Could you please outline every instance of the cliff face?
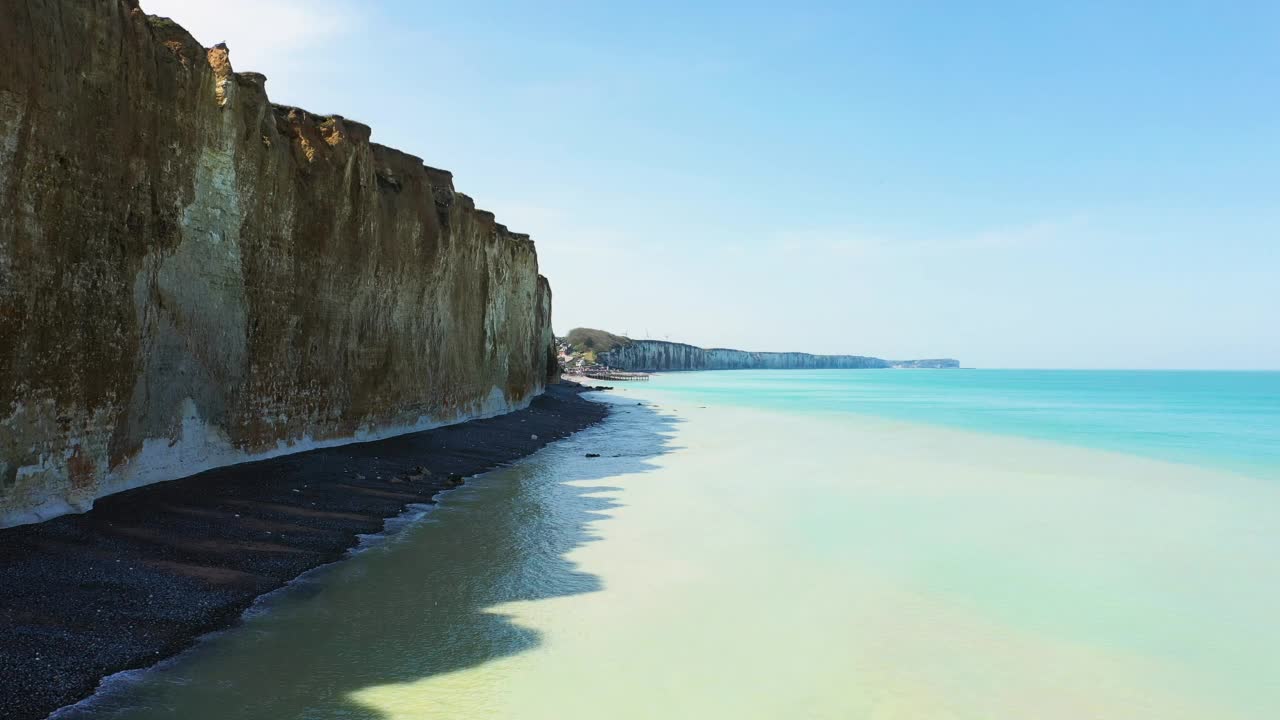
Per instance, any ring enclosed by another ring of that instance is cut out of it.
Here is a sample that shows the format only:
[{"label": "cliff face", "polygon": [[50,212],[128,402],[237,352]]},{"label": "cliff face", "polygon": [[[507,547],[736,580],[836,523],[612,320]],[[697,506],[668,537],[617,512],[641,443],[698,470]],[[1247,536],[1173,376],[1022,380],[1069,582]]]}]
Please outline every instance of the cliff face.
[{"label": "cliff face", "polygon": [[87,508],[98,496],[214,466],[358,439],[386,436],[524,406],[542,388],[554,365],[549,286],[538,274],[534,245],[454,190],[450,173],[424,166],[420,159],[370,142],[370,128],[349,120],[270,104],[261,74],[233,72],[225,47],[204,48],[172,21],[147,17],[132,0],[33,0],[0,3],[0,359],[0,527]]},{"label": "cliff face", "polygon": [[927,359],[896,361],[890,361],[890,365],[895,368],[928,369],[956,369],[960,367],[959,361],[955,359],[945,358]]},{"label": "cliff face", "polygon": [[652,340],[636,340],[589,328],[574,328],[565,339],[577,351],[594,350],[596,359],[602,364],[619,370],[645,372],[750,369],[853,369],[892,368],[959,368],[959,361],[952,359],[936,359],[889,361],[874,357],[850,355],[816,355],[798,352],[756,352],[719,348],[707,349],[687,344]]},{"label": "cliff face", "polygon": [[878,358],[848,355],[817,355],[795,352],[752,352],[721,348],[706,349],[686,344],[648,340],[632,340],[597,356],[601,363],[621,370],[654,372],[661,371],[750,369],[831,369],[886,368],[890,364]]}]

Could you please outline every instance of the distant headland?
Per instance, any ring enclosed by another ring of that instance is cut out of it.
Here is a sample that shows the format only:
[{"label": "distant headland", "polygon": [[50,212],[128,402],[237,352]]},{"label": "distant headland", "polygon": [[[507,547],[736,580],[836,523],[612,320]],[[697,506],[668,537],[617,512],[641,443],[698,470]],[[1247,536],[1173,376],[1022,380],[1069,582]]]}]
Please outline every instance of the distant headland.
[{"label": "distant headland", "polygon": [[802,369],[959,368],[959,360],[949,358],[908,360],[891,360],[859,355],[818,355],[800,352],[759,352],[720,348],[705,348],[683,343],[654,340],[638,340],[592,328],[575,328],[559,341],[561,360],[569,370],[594,365],[620,371],[645,372],[745,369]]}]

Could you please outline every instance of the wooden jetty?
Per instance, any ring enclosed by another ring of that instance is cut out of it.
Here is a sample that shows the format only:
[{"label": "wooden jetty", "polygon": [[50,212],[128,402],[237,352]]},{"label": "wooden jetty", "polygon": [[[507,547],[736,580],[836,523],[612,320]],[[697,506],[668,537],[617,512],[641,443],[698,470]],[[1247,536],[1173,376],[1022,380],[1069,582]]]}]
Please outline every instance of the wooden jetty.
[{"label": "wooden jetty", "polygon": [[645,381],[649,380],[649,374],[641,372],[632,372],[608,369],[592,369],[581,372],[586,377],[599,380],[622,381]]}]

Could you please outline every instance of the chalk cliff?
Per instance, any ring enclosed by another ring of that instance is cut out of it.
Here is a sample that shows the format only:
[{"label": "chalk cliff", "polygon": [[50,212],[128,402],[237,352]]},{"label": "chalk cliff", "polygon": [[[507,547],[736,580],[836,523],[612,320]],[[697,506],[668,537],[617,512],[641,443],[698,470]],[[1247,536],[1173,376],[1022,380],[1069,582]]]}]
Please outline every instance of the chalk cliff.
[{"label": "chalk cliff", "polygon": [[215,466],[358,439],[371,439],[522,407],[541,391],[554,365],[549,293],[530,238],[510,231],[454,188],[451,175],[405,153],[370,142],[370,127],[338,116],[322,116],[269,102],[263,75],[233,71],[226,46],[205,49],[173,21],[145,15],[134,0],[0,1],[0,527],[87,508],[101,495]]},{"label": "chalk cliff", "polygon": [[956,369],[960,367],[959,361],[954,359],[946,358],[938,358],[934,359],[925,359],[894,361],[890,361],[890,365],[895,368],[932,369]]},{"label": "chalk cliff", "polygon": [[820,369],[843,368],[881,368],[890,367],[887,362],[878,358],[849,355],[815,355],[798,352],[755,352],[718,348],[706,349],[687,344],[652,340],[634,340],[597,355],[601,363],[618,369],[641,371],[714,370],[737,369]]},{"label": "chalk cliff", "polygon": [[720,348],[704,348],[682,343],[651,340],[637,340],[587,328],[574,328],[565,339],[575,350],[593,349],[599,363],[621,370],[649,372],[705,370],[758,369],[859,369],[901,367],[924,368],[956,368],[960,364],[953,359],[890,361],[874,357],[851,355],[817,355],[800,352],[757,352]]}]

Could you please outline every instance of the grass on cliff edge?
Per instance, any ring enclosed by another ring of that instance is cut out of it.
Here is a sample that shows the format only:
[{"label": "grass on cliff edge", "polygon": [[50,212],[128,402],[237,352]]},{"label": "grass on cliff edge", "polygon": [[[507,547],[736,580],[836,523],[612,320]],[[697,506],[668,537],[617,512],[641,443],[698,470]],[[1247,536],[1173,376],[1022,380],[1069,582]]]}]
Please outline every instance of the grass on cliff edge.
[{"label": "grass on cliff edge", "polygon": [[600,330],[588,328],[573,328],[564,339],[570,345],[574,352],[581,353],[601,353],[606,352],[616,347],[630,344],[631,340],[627,337],[616,335]]}]

